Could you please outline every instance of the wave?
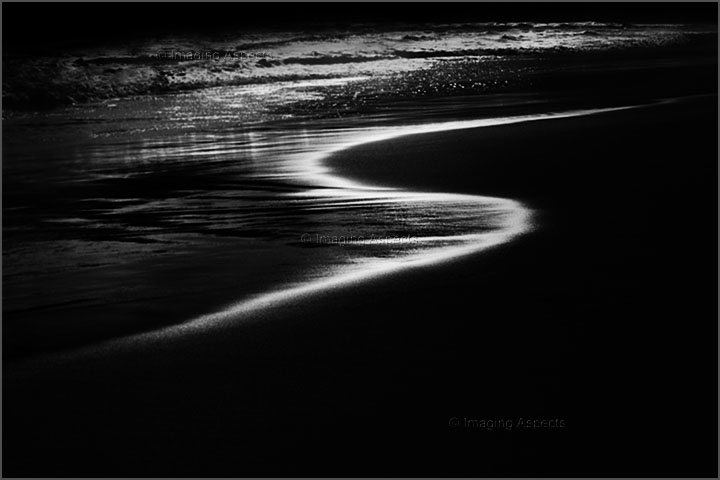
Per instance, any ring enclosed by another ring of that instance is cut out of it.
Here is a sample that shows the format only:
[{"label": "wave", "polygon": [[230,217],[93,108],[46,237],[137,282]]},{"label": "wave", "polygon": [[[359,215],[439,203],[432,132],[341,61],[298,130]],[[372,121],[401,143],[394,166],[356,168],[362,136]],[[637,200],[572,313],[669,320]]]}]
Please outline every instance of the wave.
[{"label": "wave", "polygon": [[333,55],[310,57],[292,57],[279,61],[278,64],[289,65],[293,64],[304,65],[328,65],[341,64],[356,63],[373,62],[383,60],[388,60],[394,58],[393,56],[362,56],[343,54],[338,55]]},{"label": "wave", "polygon": [[608,50],[658,48],[675,45],[716,44],[717,32],[715,28],[680,25],[638,25],[592,22],[558,23],[491,23],[416,25],[414,30],[367,25],[341,30],[319,32],[253,33],[221,38],[176,37],[150,40],[129,46],[101,46],[81,51],[69,51],[58,57],[13,56],[11,52],[3,54],[3,108],[19,110],[58,106],[139,95],[151,95],[222,86],[285,82],[297,79],[355,77],[384,77],[428,70],[438,58],[519,57],[537,58],[540,63],[546,55],[570,52],[600,52]]}]

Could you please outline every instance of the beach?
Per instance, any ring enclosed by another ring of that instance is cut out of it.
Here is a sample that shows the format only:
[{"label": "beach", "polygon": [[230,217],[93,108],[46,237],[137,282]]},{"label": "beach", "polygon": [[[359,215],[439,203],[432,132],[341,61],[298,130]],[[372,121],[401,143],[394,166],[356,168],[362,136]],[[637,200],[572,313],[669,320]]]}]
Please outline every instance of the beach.
[{"label": "beach", "polygon": [[[363,281],[319,291],[248,315],[242,321],[168,337],[21,358],[3,368],[4,424],[5,475],[204,476],[211,470],[215,476],[372,476],[605,476],[713,476],[716,472],[716,418],[707,417],[717,403],[715,317],[716,265],[707,255],[716,246],[717,96],[710,95],[591,115],[410,135],[358,145],[332,154],[323,163],[336,175],[353,181],[414,191],[477,195],[515,199],[533,211],[533,228],[512,241],[458,259],[396,271]],[[514,428],[477,428],[480,420],[512,419]],[[519,418],[538,420],[538,428],[517,428]]]},{"label": "beach", "polygon": [[717,477],[717,180],[718,176],[717,5],[503,4],[473,3],[443,8],[427,3],[392,10],[343,5],[230,6],[110,9],[101,5],[43,7],[43,17],[18,4],[5,6],[2,109],[2,299],[3,477]]}]

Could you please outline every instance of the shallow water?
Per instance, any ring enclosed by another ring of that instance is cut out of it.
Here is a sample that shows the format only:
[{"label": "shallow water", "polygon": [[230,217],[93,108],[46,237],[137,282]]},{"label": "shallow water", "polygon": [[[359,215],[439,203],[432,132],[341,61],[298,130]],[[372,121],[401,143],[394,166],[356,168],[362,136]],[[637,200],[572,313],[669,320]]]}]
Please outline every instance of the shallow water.
[{"label": "shallow water", "polygon": [[[102,122],[68,121],[68,133],[62,141],[29,142],[43,128],[58,135],[57,116],[9,126],[17,143],[8,145],[4,161],[4,312],[7,323],[21,329],[27,321],[26,341],[30,343],[46,321],[57,328],[68,322],[63,335],[91,327],[93,341],[130,335],[138,331],[156,331],[130,341],[173,335],[247,319],[255,312],[307,295],[402,270],[459,258],[508,241],[532,228],[531,212],[515,200],[439,192],[413,192],[396,185],[365,185],[337,175],[325,162],[334,152],[399,136],[593,113],[588,110],[551,114],[456,120],[441,113],[476,115],[472,105],[456,101],[455,105],[437,104],[433,123],[410,115],[370,117],[331,122],[286,121],[233,128],[219,125],[186,133],[171,130],[143,130],[146,118],[110,115]],[[83,136],[73,132],[73,123],[87,129]],[[131,99],[123,110],[132,111]]]}]

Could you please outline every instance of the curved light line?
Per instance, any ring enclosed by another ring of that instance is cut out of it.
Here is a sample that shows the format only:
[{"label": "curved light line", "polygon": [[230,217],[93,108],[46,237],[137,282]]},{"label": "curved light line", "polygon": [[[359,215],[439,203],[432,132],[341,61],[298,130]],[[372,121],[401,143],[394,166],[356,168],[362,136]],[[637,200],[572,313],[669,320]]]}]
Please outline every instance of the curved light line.
[{"label": "curved light line", "polygon": [[409,269],[420,268],[447,262],[501,245],[531,230],[532,211],[516,200],[481,196],[449,193],[429,193],[408,191],[398,188],[367,185],[333,174],[323,162],[333,154],[359,145],[408,135],[492,126],[548,119],[559,119],[634,108],[624,107],[574,111],[562,113],[450,122],[386,128],[371,130],[336,147],[304,156],[298,166],[298,175],[305,174],[312,185],[321,185],[326,188],[289,194],[304,197],[366,197],[390,199],[397,201],[451,202],[455,201],[474,202],[484,206],[494,204],[511,213],[509,218],[505,218],[505,227],[491,232],[441,237],[443,241],[462,241],[461,245],[442,246],[395,258],[378,260],[373,263],[358,264],[341,267],[326,277],[294,285],[284,286],[232,304],[217,311],[201,315],[182,323],[151,331],[106,341],[69,352],[61,352],[58,356],[67,357],[136,346],[146,342],[154,342],[227,325],[241,318],[245,319],[254,313],[325,291],[344,288],[371,279]]},{"label": "curved light line", "polygon": [[230,305],[218,311],[202,315],[183,323],[149,334],[166,335],[172,332],[183,333],[200,330],[294,300],[324,291],[341,288],[374,278],[407,269],[429,266],[479,252],[507,242],[531,229],[532,211],[516,200],[482,196],[447,193],[427,193],[407,191],[397,188],[367,185],[334,174],[322,163],[333,154],[360,145],[408,135],[502,125],[547,119],[567,118],[627,109],[635,107],[617,107],[601,109],[580,110],[554,114],[531,115],[478,120],[458,121],[386,128],[379,132],[373,131],[328,150],[311,154],[301,160],[300,171],[311,172],[310,179],[313,184],[332,188],[314,189],[288,195],[303,196],[322,196],[343,197],[348,196],[393,197],[399,201],[407,200],[432,202],[473,201],[486,206],[490,202],[513,212],[505,227],[494,232],[471,235],[446,236],[444,240],[465,240],[466,244],[438,247],[418,253],[391,259],[383,259],[355,270],[353,266],[341,267],[328,277],[307,282],[301,285],[282,287]]}]

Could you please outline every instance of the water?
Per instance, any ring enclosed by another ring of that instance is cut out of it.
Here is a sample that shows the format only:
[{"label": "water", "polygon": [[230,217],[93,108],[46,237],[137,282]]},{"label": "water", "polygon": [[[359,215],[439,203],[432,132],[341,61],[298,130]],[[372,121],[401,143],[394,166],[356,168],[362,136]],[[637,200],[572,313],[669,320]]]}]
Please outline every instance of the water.
[{"label": "water", "polygon": [[[181,38],[71,52],[61,58],[32,58],[12,68],[4,96],[32,92],[34,77],[19,86],[13,82],[44,62],[51,62],[64,85],[53,84],[54,91],[75,95],[70,104],[46,111],[14,111],[3,120],[3,307],[12,355],[81,345],[125,337],[135,341],[202,330],[249,319],[258,312],[308,295],[405,270],[453,260],[509,241],[533,229],[532,212],[515,200],[442,192],[414,192],[395,184],[365,185],[339,175],[325,162],[334,152],[393,137],[545,118],[551,111],[565,115],[588,114],[602,109],[575,92],[509,91],[478,96],[457,94],[502,85],[558,64],[546,61],[551,55],[643,46],[673,46],[707,34],[702,28],[677,25],[636,26],[582,23],[574,24],[501,24],[443,25],[412,30],[369,28],[302,36],[297,33],[224,34],[215,39]],[[180,60],[159,58],[160,50],[167,48],[219,51],[265,50],[268,55],[230,60]],[[353,105],[371,97],[381,100],[373,114],[347,115]],[[147,79],[163,76],[164,94],[156,94]],[[221,72],[216,67],[223,61],[240,62]]]},{"label": "water", "polygon": [[[338,104],[355,103],[370,95],[431,95],[494,91],[514,85],[537,68],[537,60],[595,52],[680,46],[704,39],[716,42],[716,27],[684,24],[638,25],[591,22],[566,23],[494,23],[419,25],[358,25],[342,29],[325,28],[314,32],[292,31],[221,31],[213,35],[148,38],[120,44],[68,49],[59,56],[36,56],[4,54],[4,108],[23,108],[51,104],[63,105],[106,100],[108,106],[116,105],[116,98],[248,85],[256,92],[245,91],[247,102],[255,111],[307,99],[325,98],[328,92],[341,99]],[[237,90],[227,90],[230,96]]]},{"label": "water", "polygon": [[[396,272],[453,260],[505,243],[533,229],[532,211],[515,200],[440,192],[414,192],[392,184],[366,185],[338,175],[325,161],[336,151],[401,136],[592,113],[586,110],[563,113],[394,125],[387,117],[340,122],[285,122],[235,130],[198,131],[187,135],[91,135],[62,151],[26,148],[5,155],[4,312],[9,322],[66,322],[70,333],[78,319],[101,312],[110,319],[94,323],[98,340],[124,337],[132,343],[205,330],[251,319],[256,313],[305,296]],[[37,165],[53,165],[52,174]]]}]

